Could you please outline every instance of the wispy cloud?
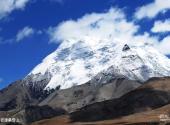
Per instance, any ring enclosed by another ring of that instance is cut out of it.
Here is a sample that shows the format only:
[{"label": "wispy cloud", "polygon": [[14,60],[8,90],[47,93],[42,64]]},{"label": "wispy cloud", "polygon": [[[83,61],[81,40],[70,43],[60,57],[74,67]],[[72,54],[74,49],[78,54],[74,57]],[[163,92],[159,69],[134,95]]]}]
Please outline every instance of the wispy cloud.
[{"label": "wispy cloud", "polygon": [[168,10],[170,9],[170,0],[153,0],[155,1],[151,3],[138,8],[135,14],[136,19],[150,18],[154,18],[156,16],[160,13],[164,13]]},{"label": "wispy cloud", "polygon": [[37,30],[31,27],[27,26],[24,27],[24,28],[20,30],[16,33],[15,37],[10,38],[6,39],[4,39],[4,38],[0,36],[0,44],[9,44],[18,43],[25,40],[25,39],[34,35],[40,35],[45,34],[47,33],[43,30]]},{"label": "wispy cloud", "polygon": [[16,37],[16,41],[19,42],[28,37],[29,37],[34,34],[35,30],[32,28],[27,26],[25,27],[17,33]]},{"label": "wispy cloud", "polygon": [[157,47],[160,51],[161,52],[165,54],[165,55],[169,55],[170,53],[170,48],[169,50],[170,46],[170,35],[166,37],[164,39],[158,43]]},{"label": "wispy cloud", "polygon": [[124,40],[128,41],[132,35],[133,34],[137,31],[138,27],[132,22],[128,22],[126,19],[125,15],[121,10],[113,8],[112,8],[107,12],[101,13],[97,13],[87,14],[81,18],[80,18],[77,20],[70,20],[63,22],[58,26],[56,27],[50,28],[49,32],[51,39],[51,41],[61,41],[74,38],[75,39],[80,40],[86,37],[86,36],[90,36],[91,38],[95,38],[102,39],[110,37],[111,35],[121,39]]},{"label": "wispy cloud", "polygon": [[0,0],[0,19],[1,19],[5,17],[13,11],[15,10],[19,10],[20,8],[20,10],[24,9],[24,8],[29,1],[30,0]]},{"label": "wispy cloud", "polygon": [[[133,22],[131,22],[127,21],[125,13],[122,10],[114,8],[112,8],[108,11],[103,13],[95,13],[87,14],[81,18],[80,18],[76,20],[70,20],[63,22],[57,26],[49,29],[50,41],[53,42],[57,42],[72,39],[80,40],[85,39],[88,37],[100,40],[100,39],[117,40],[124,41],[130,43],[137,42],[140,44],[142,44],[146,42],[154,43],[158,39],[150,36],[149,33],[145,33],[142,35],[136,35],[140,27]],[[94,39],[93,43],[88,43],[91,44],[96,44]]]},{"label": "wispy cloud", "polygon": [[164,21],[157,21],[155,22],[153,27],[152,27],[151,31],[155,33],[168,32],[170,32],[170,19],[168,19]]},{"label": "wispy cloud", "polygon": [[76,20],[70,20],[62,22],[62,23],[55,27],[50,27],[48,31],[50,37],[50,41],[53,42],[57,42],[68,41],[71,39],[73,39],[77,41],[86,39],[88,43],[88,44],[96,46],[94,45],[98,44],[96,42],[104,39],[111,40],[117,40],[123,42],[121,41],[131,44],[135,44],[142,45],[146,43],[150,43],[154,46],[161,52],[164,54],[170,54],[170,50],[166,47],[169,47],[170,49],[170,45],[168,41],[170,41],[170,36],[165,38],[161,41],[159,41],[159,37],[155,37],[149,34],[149,32],[145,32],[144,34],[138,34],[140,27],[140,26],[136,24],[132,21],[127,21],[126,16],[126,15],[122,10],[114,8],[112,8],[108,11],[103,13],[93,13],[84,15],[83,17]]},{"label": "wispy cloud", "polygon": [[3,81],[2,77],[1,79],[0,77],[0,83],[4,82]]}]

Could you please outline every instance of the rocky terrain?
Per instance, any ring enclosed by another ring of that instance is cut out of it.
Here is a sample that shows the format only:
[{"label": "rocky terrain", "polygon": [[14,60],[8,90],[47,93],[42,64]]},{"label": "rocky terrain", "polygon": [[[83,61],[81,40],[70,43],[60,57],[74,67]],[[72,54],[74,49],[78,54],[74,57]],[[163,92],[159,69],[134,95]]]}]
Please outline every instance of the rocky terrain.
[{"label": "rocky terrain", "polygon": [[115,98],[118,98],[127,93],[133,90],[141,85],[139,82],[134,81],[125,79],[126,78],[119,78],[114,80],[113,80],[106,84],[97,84],[91,83],[91,81],[85,84],[78,86],[73,87],[69,89],[62,90],[56,91],[49,96],[49,97],[42,101],[39,105],[48,105],[54,108],[59,107],[61,107],[69,112],[73,112],[77,109],[93,103],[98,102],[99,102]]},{"label": "rocky terrain", "polygon": [[[61,116],[52,118],[53,119],[44,120],[37,122],[36,122],[31,125],[54,125],[58,124],[67,125],[169,125],[170,123],[170,119],[168,119],[170,115],[170,101],[169,97],[170,91],[170,78],[154,78],[150,80],[146,83],[146,84],[128,93],[121,97],[120,98],[93,104],[84,107],[68,115]],[[165,115],[165,117],[161,117],[161,115]]]},{"label": "rocky terrain", "polygon": [[[141,83],[121,78],[114,80],[107,84],[94,85],[89,82],[85,84],[78,86],[73,87],[69,89],[55,91],[42,101],[36,102],[33,104],[26,105],[21,108],[14,108],[6,110],[0,112],[0,117],[13,117],[22,119],[22,122],[19,124],[44,125],[53,125],[57,124],[66,125],[112,125],[137,125],[144,125],[145,123],[153,125],[160,125],[160,115],[165,114],[169,116],[170,112],[169,110],[170,100],[170,77],[165,77],[163,78],[153,78],[149,80],[141,85]],[[19,106],[17,101],[16,104]]]},{"label": "rocky terrain", "polygon": [[31,124],[32,125],[54,125],[58,124],[65,125],[169,125],[170,123],[167,121],[161,121],[160,118],[160,114],[164,114],[166,115],[170,113],[170,105],[167,105],[160,108],[153,110],[140,113],[137,113],[130,115],[119,118],[106,120],[91,122],[72,122],[69,116],[65,115],[57,117],[56,117],[49,119],[39,121]]},{"label": "rocky terrain", "polygon": [[106,119],[116,118],[132,114],[140,112],[142,112],[155,109],[170,104],[170,78],[154,78],[150,80],[142,86],[132,91],[117,99],[107,100],[109,101],[98,102],[94,104],[89,105],[82,108],[75,112],[71,113],[71,118],[76,121],[96,121]]},{"label": "rocky terrain", "polygon": [[[11,102],[11,108],[5,108],[7,110],[1,110],[6,112],[4,115],[4,112],[0,112],[1,116],[9,117],[13,117],[20,118],[24,124],[27,123],[46,118],[46,115],[42,115],[46,113],[48,117],[54,117],[56,113],[57,114],[59,115],[67,113],[73,112],[77,109],[93,103],[111,99],[116,98],[118,98],[132,90],[133,90],[141,85],[139,82],[134,81],[125,79],[126,78],[119,78],[111,81],[107,84],[92,84],[91,81],[85,84],[78,86],[73,87],[69,89],[61,90],[56,90],[51,94],[48,96],[43,100],[38,98],[38,99],[30,94],[29,88],[18,82],[14,83],[15,84],[2,91],[4,91],[12,94],[10,96],[4,93],[3,97],[9,96],[10,97],[9,99],[8,97],[6,102],[14,97],[15,97],[17,101],[13,102]],[[29,98],[30,102],[26,103],[25,104],[23,100],[18,100],[21,99],[26,99],[23,97],[27,96],[20,90],[15,89],[17,88],[21,89],[25,92],[26,92],[21,86],[26,87],[24,88],[28,91],[27,95]],[[28,112],[32,112],[32,107],[36,113],[32,113],[28,117]],[[3,103],[0,102],[1,105],[4,106],[3,104],[7,105],[9,107],[9,103]],[[14,93],[17,91],[19,93]],[[50,114],[52,115],[48,115],[48,113]],[[15,86],[18,85],[20,86]],[[12,96],[15,95],[17,96]],[[57,112],[60,111],[59,113]]]}]

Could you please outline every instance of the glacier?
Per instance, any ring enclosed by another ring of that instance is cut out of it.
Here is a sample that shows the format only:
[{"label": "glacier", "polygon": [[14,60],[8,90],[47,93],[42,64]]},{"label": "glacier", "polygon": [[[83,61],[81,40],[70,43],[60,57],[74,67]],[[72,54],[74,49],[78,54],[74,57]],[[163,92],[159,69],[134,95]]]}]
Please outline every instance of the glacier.
[{"label": "glacier", "polygon": [[100,74],[104,74],[109,75],[113,78],[119,76],[127,78],[132,80],[136,80],[144,82],[150,78],[155,77],[159,77],[170,76],[170,60],[165,56],[159,52],[154,48],[152,44],[146,43],[140,43],[136,42],[134,43],[113,39],[99,39],[95,38],[85,37],[85,39],[79,40],[73,38],[68,40],[63,41],[58,48],[54,52],[49,55],[28,74],[26,78],[31,76],[33,80],[38,81],[42,80],[44,77],[49,79],[48,84],[43,88],[46,90],[51,89],[55,89],[56,87],[60,87],[60,89],[66,89],[75,86],[83,84],[87,82],[97,76],[99,81],[103,78]]}]

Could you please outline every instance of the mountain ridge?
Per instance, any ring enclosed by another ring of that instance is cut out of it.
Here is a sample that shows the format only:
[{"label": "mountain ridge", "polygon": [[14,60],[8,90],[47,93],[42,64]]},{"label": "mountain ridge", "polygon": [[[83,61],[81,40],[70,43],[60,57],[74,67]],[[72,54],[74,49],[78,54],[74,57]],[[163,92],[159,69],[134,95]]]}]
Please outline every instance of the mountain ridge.
[{"label": "mountain ridge", "polygon": [[58,49],[49,55],[38,65],[29,73],[27,77],[32,77],[32,80],[35,81],[41,80],[45,77],[50,81],[45,85],[44,90],[54,89],[57,88],[64,89],[69,88],[73,86],[84,84],[92,79],[98,74],[110,74],[110,77],[114,78],[119,77],[124,77],[133,80],[137,80],[143,82],[147,81],[150,77],[159,77],[170,76],[170,61],[168,58],[161,54],[149,44],[139,44],[134,45],[130,43],[123,42],[110,40],[98,40],[86,38],[85,40],[77,41],[73,39],[65,41],[61,43]]}]

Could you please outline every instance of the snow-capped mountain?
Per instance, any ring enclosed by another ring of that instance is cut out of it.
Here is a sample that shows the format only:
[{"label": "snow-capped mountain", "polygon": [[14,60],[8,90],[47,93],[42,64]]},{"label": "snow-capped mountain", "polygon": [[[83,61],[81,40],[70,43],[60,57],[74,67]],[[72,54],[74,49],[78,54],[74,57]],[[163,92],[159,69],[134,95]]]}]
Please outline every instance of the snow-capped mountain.
[{"label": "snow-capped mountain", "polygon": [[138,80],[142,82],[147,80],[152,77],[157,77],[170,76],[170,61],[168,58],[161,54],[149,44],[133,44],[121,41],[104,39],[105,40],[94,39],[87,37],[87,38],[80,40],[73,39],[67,40],[61,43],[57,50],[49,55],[38,65],[29,73],[27,77],[31,76],[33,80],[38,81],[42,80],[44,78],[48,78],[49,80],[48,84],[46,85],[44,89],[49,89],[59,87],[62,89],[70,88],[70,87],[83,84],[94,78],[98,81],[102,80],[103,82],[108,75],[111,79],[112,78],[119,76],[128,78],[134,80]]}]

